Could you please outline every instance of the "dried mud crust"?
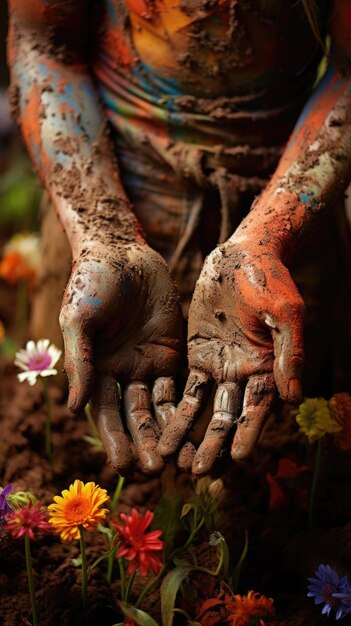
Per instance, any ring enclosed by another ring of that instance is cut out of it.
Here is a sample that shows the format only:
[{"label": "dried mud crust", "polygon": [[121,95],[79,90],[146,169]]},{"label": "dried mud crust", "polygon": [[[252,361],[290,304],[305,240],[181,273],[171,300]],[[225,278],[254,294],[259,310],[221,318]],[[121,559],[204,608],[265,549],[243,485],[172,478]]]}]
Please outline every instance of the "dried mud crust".
[{"label": "dried mud crust", "polygon": [[[351,455],[342,454],[335,448],[329,447],[320,485],[318,516],[321,529],[312,533],[304,532],[303,512],[297,510],[285,517],[278,511],[267,511],[268,493],[265,477],[267,470],[275,474],[278,458],[290,455],[304,463],[305,446],[290,417],[286,414],[271,421],[267,426],[257,450],[250,461],[231,467],[225,476],[226,494],[223,510],[223,531],[228,539],[234,559],[241,553],[244,529],[248,528],[250,547],[242,578],[242,589],[252,588],[275,598],[280,626],[316,626],[324,624],[320,611],[306,596],[305,580],[319,563],[330,563],[343,573],[351,574],[351,503],[347,495],[350,491]],[[30,489],[46,503],[76,478],[96,481],[112,493],[115,485],[114,469],[106,465],[104,455],[93,450],[81,437],[89,432],[84,416],[72,416],[67,410],[59,390],[51,386],[50,393],[53,404],[53,443],[55,460],[53,473],[42,453],[45,410],[38,385],[33,388],[17,382],[14,366],[0,362],[0,415],[1,433],[0,452],[1,484],[14,483],[17,489]],[[105,566],[96,568],[89,583],[89,610],[83,614],[80,603],[79,571],[72,566],[71,559],[78,556],[78,545],[61,543],[58,538],[50,536],[33,545],[33,556],[42,626],[113,625],[118,617],[114,610],[118,596],[118,583],[109,587],[104,578]],[[25,625],[30,616],[25,567],[22,542],[0,535],[0,613],[2,626]],[[148,479],[139,474],[127,481],[121,497],[120,511],[136,506],[141,510],[155,507],[161,494],[159,478]],[[105,548],[105,538],[98,533],[87,535],[87,551],[89,560],[96,558]],[[160,621],[159,591],[145,607]],[[351,621],[346,619],[342,622],[347,626]]]}]

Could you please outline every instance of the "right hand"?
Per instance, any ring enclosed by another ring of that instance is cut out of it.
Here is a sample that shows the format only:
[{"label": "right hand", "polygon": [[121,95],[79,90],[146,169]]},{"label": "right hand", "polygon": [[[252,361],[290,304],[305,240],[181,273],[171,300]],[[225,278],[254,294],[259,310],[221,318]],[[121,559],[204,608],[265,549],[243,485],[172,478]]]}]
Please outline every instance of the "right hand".
[{"label": "right hand", "polygon": [[[121,382],[125,408],[125,422],[134,441],[139,465],[144,472],[157,473],[163,468],[163,460],[157,451],[158,429],[168,423],[175,410],[175,386],[173,378],[177,370],[182,342],[182,317],[177,293],[165,263],[161,256],[146,245],[132,242],[119,244],[113,249],[100,246],[92,250],[89,256],[82,256],[74,263],[73,270],[65,292],[60,317],[65,347],[65,368],[69,381],[69,408],[75,412],[81,411],[89,400],[109,459],[118,472],[127,472],[134,462],[130,440],[127,436],[122,419],[116,381]],[[149,385],[153,387],[152,396],[158,425],[154,423],[151,413]]]}]

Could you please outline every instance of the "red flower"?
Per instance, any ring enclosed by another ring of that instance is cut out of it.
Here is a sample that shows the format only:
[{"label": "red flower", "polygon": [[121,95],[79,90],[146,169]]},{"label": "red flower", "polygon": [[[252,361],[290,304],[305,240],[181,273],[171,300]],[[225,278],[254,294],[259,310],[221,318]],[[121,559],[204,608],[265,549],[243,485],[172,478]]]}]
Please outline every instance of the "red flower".
[{"label": "red flower", "polygon": [[272,625],[272,618],[274,617],[275,611],[273,604],[273,599],[260,594],[250,590],[247,595],[243,596],[240,595],[226,596],[225,600],[225,604],[228,612],[228,616],[227,620],[231,626],[268,626],[268,624]]},{"label": "red flower", "polygon": [[117,553],[117,558],[124,557],[131,562],[126,573],[131,574],[138,569],[141,576],[147,576],[150,569],[155,575],[159,572],[162,566],[161,556],[157,553],[163,550],[163,543],[160,539],[161,531],[157,530],[144,533],[153,520],[154,515],[151,511],[147,511],[141,516],[135,508],[133,508],[130,516],[123,514],[119,515],[124,522],[124,526],[114,521],[111,522],[118,532],[118,541],[119,547]]},{"label": "red flower", "polygon": [[29,504],[18,508],[6,515],[6,519],[5,528],[14,538],[19,539],[26,535],[28,535],[31,540],[35,539],[34,531],[43,532],[48,532],[52,530],[48,520],[48,516],[45,510],[43,510],[41,503],[35,504],[31,503]]},{"label": "red flower", "polygon": [[221,609],[224,605],[224,599],[219,596],[216,598],[211,598],[204,601],[201,605],[196,620],[200,622],[203,626],[220,626],[220,624],[223,624],[223,615]]},{"label": "red flower", "polygon": [[282,508],[288,505],[293,494],[294,503],[302,508],[306,508],[308,504],[308,496],[309,486],[306,482],[306,477],[309,483],[309,476],[310,468],[306,466],[299,466],[293,461],[287,458],[280,458],[278,465],[278,469],[276,474],[266,473],[266,479],[270,488],[269,509]]}]

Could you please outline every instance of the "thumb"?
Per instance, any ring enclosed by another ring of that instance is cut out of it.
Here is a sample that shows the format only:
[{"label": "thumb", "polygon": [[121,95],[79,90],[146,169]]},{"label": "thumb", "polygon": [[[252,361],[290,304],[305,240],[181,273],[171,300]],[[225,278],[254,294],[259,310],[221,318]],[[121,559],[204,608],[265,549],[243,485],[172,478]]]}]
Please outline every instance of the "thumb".
[{"label": "thumb", "polygon": [[93,354],[92,339],[86,331],[79,320],[71,320],[64,314],[60,316],[60,323],[63,335],[65,352],[64,359],[64,367],[68,377],[69,387],[68,408],[72,411],[76,413],[83,409],[89,400],[90,395],[93,384]]},{"label": "thumb", "polygon": [[282,399],[289,402],[296,403],[302,401],[301,377],[304,361],[303,333],[304,327],[304,305],[302,299],[285,306],[279,317],[281,318],[272,329],[272,334],[274,350],[274,377],[277,388]]}]

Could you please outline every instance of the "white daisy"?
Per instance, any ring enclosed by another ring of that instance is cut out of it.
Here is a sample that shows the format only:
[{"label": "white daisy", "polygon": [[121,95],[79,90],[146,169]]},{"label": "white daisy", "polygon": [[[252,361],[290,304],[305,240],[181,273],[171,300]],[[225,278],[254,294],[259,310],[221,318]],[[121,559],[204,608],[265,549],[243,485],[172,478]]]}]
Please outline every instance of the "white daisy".
[{"label": "white daisy", "polygon": [[63,353],[54,344],[50,345],[50,339],[41,339],[36,343],[33,341],[28,341],[25,348],[16,353],[15,365],[24,371],[17,375],[19,382],[27,380],[30,385],[34,385],[37,381],[37,376],[44,377],[58,374],[54,367]]}]

